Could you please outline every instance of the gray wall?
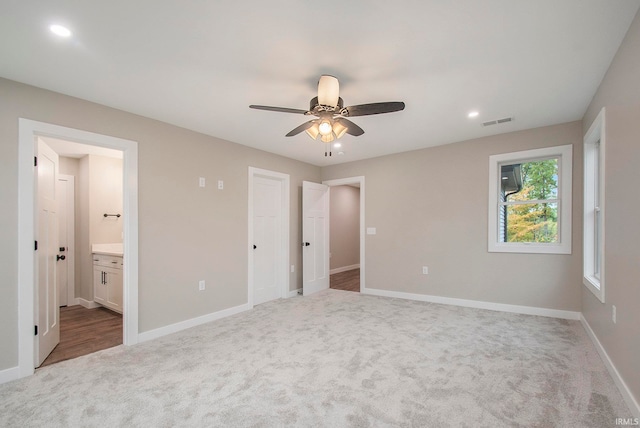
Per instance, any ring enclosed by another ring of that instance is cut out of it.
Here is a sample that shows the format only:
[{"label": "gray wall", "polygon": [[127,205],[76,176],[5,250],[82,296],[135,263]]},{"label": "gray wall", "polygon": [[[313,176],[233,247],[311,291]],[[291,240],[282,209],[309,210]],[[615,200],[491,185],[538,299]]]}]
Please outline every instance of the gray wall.
[{"label": "gray wall", "polygon": [[[394,291],[572,311],[580,311],[581,286],[577,280],[581,276],[582,132],[581,121],[566,124],[534,129],[323,168],[323,180],[365,175],[366,227],[377,227],[377,235],[366,235],[366,287]],[[566,144],[573,144],[573,234],[572,255],[487,253],[489,155]],[[429,275],[422,275],[422,266],[429,266]]]},{"label": "gray wall", "polygon": [[[638,222],[640,203],[638,196],[640,177],[640,12],[635,18],[628,32],[586,113],[583,122],[583,131],[587,130],[601,109],[606,106],[607,116],[606,124],[605,183],[605,304],[601,303],[586,287],[582,291],[582,308],[584,316],[634,396],[640,402],[640,371],[638,367],[640,360],[640,312],[637,307],[640,302],[640,228]],[[612,323],[612,304],[617,306],[617,324]]]},{"label": "gray wall", "polygon": [[336,269],[359,264],[360,238],[360,189],[352,186],[343,185],[330,187],[330,251],[331,255],[330,264],[330,269]]},{"label": "gray wall", "polygon": [[[142,332],[242,304],[247,302],[247,253],[248,167],[252,166],[291,174],[290,251],[292,264],[296,264],[296,272],[289,275],[291,290],[301,287],[301,262],[300,191],[302,180],[320,182],[320,168],[96,104],[0,78],[0,201],[0,240],[3,244],[0,253],[0,370],[14,367],[18,365],[17,285],[18,167],[18,117],[139,141],[139,327]],[[199,279],[207,280],[207,290],[199,293],[197,285]],[[219,192],[213,184],[219,179],[225,180],[225,189]],[[207,178],[208,187],[198,188],[199,176]]]}]

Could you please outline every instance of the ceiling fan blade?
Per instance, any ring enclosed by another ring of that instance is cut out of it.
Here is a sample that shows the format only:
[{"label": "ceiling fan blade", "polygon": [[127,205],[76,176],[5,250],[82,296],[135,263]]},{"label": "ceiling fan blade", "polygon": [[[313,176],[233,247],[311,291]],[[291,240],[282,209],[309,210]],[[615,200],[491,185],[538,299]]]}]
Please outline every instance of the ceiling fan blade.
[{"label": "ceiling fan blade", "polygon": [[347,133],[354,136],[359,136],[363,134],[364,134],[364,130],[354,123],[345,118],[341,118],[335,120],[340,123],[347,128],[346,133]]},{"label": "ceiling fan blade", "polygon": [[379,102],[381,103],[376,103],[357,105],[345,107],[340,112],[340,114],[350,117],[370,115],[394,112],[403,110],[405,106],[404,102]]},{"label": "ceiling fan blade", "polygon": [[305,110],[280,107],[267,106],[257,105],[250,105],[249,107],[253,109],[265,110],[270,111],[281,112],[299,114],[305,114],[309,113]]},{"label": "ceiling fan blade", "polygon": [[304,131],[313,126],[316,121],[317,120],[311,120],[297,127],[291,131],[287,134],[286,135],[287,137],[294,136]]}]

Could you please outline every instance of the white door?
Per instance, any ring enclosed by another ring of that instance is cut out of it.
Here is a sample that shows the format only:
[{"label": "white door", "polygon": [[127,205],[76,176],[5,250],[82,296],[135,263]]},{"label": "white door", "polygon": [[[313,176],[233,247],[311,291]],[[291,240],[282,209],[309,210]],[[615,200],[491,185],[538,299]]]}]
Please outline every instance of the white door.
[{"label": "white door", "polygon": [[329,287],[329,187],[321,184],[303,181],[303,295],[309,295]]},{"label": "white door", "polygon": [[36,343],[36,357],[35,366],[38,368],[59,342],[60,332],[56,264],[59,251],[57,188],[58,174],[58,155],[42,141],[38,139],[36,154],[37,158],[37,182],[36,229],[37,233],[36,238],[38,244],[36,262],[37,291],[36,298],[36,324],[39,328]]},{"label": "white door", "polygon": [[57,181],[58,187],[58,192],[57,196],[58,204],[59,232],[59,252],[64,258],[57,261],[57,283],[59,295],[58,303],[60,307],[66,306],[74,304],[74,281],[72,253],[74,232],[74,177],[60,174]]},{"label": "white door", "polygon": [[282,198],[281,181],[260,177],[254,177],[253,192],[253,235],[254,239],[253,246],[253,264],[254,304],[258,304],[279,298],[281,287],[283,274],[280,261],[282,244],[281,218]]}]

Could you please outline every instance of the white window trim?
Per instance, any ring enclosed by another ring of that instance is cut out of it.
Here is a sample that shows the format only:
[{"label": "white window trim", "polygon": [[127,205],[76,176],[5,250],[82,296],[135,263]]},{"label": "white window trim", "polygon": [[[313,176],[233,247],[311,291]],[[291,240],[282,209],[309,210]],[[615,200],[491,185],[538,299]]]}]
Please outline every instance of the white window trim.
[{"label": "white window trim", "polygon": [[[571,242],[572,184],[572,144],[560,146],[493,155],[489,159],[489,196],[488,219],[488,252],[525,253],[560,254],[571,254],[572,248]],[[560,184],[558,191],[558,207],[560,214],[558,226],[559,232],[559,243],[527,243],[499,242],[498,232],[498,197],[500,190],[500,165],[514,163],[521,163],[534,160],[554,157],[560,158],[558,163]]]},{"label": "white window trim", "polygon": [[[583,283],[603,304],[605,301],[605,262],[604,253],[605,231],[605,123],[605,109],[603,108],[590,127],[584,138],[584,186],[583,251]],[[594,173],[596,157],[594,153],[598,149],[599,161],[599,206],[601,227],[600,232],[599,251],[601,255],[599,278],[595,275],[595,235],[596,231],[594,225],[595,217],[595,190],[596,182]]]}]

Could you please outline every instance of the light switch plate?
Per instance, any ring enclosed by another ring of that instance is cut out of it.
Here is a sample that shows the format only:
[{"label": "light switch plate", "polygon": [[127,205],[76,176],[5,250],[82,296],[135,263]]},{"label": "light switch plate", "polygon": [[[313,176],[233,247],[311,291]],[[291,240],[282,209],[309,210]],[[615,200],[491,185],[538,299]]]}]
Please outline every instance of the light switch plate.
[{"label": "light switch plate", "polygon": [[376,235],[376,231],[377,232],[375,227],[367,227],[367,235]]},{"label": "light switch plate", "polygon": [[199,187],[205,187],[205,179],[204,177],[200,177],[199,180]]}]

